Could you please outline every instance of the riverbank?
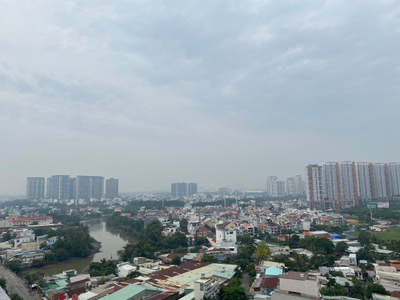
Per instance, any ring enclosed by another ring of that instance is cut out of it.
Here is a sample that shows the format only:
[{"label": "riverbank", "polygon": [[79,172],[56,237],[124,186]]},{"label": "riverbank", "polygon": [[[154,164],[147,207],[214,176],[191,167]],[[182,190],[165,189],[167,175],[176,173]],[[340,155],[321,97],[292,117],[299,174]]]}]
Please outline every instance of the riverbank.
[{"label": "riverbank", "polygon": [[[93,219],[87,222],[90,236],[94,239],[93,248],[89,257],[83,258],[72,258],[62,262],[58,262],[54,264],[47,265],[42,268],[33,268],[27,269],[28,271],[41,270],[47,276],[52,276],[61,273],[65,270],[74,269],[79,273],[87,272],[87,268],[91,262],[99,262],[103,259],[118,259],[118,250],[122,250],[125,245],[129,243],[137,243],[138,241],[120,230],[107,226],[104,220]],[[27,274],[25,270],[23,274]]]},{"label": "riverbank", "polygon": [[62,271],[70,269],[73,269],[69,267],[75,265],[80,266],[84,265],[86,267],[81,271],[84,271],[88,266],[91,261],[93,261],[94,255],[101,252],[102,243],[94,239],[93,246],[90,256],[82,258],[83,257],[73,257],[68,259],[64,261],[56,261],[47,265],[40,267],[36,267],[24,268],[18,275],[21,279],[28,273],[32,271],[42,270],[45,275],[48,276],[55,275],[45,271],[48,270],[60,269],[64,266],[66,267]]}]

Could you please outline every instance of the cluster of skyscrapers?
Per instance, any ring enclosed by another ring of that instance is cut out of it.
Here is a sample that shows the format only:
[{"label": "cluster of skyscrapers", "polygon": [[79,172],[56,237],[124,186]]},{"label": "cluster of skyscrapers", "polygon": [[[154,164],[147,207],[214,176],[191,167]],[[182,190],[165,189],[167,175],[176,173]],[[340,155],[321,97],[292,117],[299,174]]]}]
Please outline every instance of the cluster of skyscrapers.
[{"label": "cluster of skyscrapers", "polygon": [[197,193],[197,183],[186,183],[182,182],[184,183],[171,183],[171,196],[174,197],[190,197]]},{"label": "cluster of skyscrapers", "polygon": [[27,186],[26,195],[28,199],[42,199],[46,198],[63,200],[72,199],[89,199],[93,198],[98,199],[104,198],[113,199],[118,197],[118,179],[111,178],[106,180],[105,191],[104,190],[104,177],[98,176],[84,176],[80,175],[75,178],[71,178],[70,175],[54,175],[47,178],[47,182],[45,187],[45,177],[27,177]]},{"label": "cluster of skyscrapers", "polygon": [[286,178],[285,180],[278,180],[278,176],[267,176],[267,190],[269,197],[280,197],[289,195],[290,196],[297,196],[305,194],[304,189],[304,183],[300,174],[294,176]]},{"label": "cluster of skyscrapers", "polygon": [[327,162],[322,165],[312,164],[306,166],[306,184],[307,198],[310,208],[322,209],[340,207],[354,206],[374,200],[386,200],[395,196],[400,196],[400,163],[377,163],[344,161],[346,162]]}]

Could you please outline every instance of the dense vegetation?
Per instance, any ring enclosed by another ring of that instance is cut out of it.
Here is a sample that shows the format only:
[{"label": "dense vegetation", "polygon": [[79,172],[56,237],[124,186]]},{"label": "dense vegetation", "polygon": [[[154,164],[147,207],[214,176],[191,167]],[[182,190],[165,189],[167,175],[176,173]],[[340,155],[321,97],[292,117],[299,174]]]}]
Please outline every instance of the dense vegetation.
[{"label": "dense vegetation", "polygon": [[112,274],[114,274],[117,267],[117,261],[115,260],[109,260],[103,259],[99,262],[92,262],[89,264],[88,271],[89,273],[92,277],[97,276],[104,276]]},{"label": "dense vegetation", "polygon": [[125,216],[120,216],[120,214],[119,213],[115,213],[111,216],[107,217],[106,222],[107,226],[110,226],[118,229],[134,237],[139,238],[141,237],[142,232],[144,228],[144,224],[143,220],[137,220],[131,219]]},{"label": "dense vegetation", "polygon": [[[140,231],[135,231],[135,236],[140,239],[140,243],[126,245],[123,249],[118,252],[119,256],[122,261],[131,261],[132,263],[134,257],[138,257],[142,256],[150,258],[154,258],[158,253],[169,253],[171,249],[179,249],[179,247],[186,248],[188,244],[187,239],[185,235],[179,232],[172,235],[166,236],[162,235],[162,224],[158,221],[152,221],[144,228]],[[128,218],[124,217],[113,216],[112,220],[116,220],[118,218]],[[107,220],[107,224],[109,224],[108,219]]]}]

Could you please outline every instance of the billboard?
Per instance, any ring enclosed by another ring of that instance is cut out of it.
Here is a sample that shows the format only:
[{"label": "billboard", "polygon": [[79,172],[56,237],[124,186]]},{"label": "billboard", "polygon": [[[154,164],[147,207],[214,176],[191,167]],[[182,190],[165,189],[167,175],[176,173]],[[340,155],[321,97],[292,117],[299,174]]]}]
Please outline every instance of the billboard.
[{"label": "billboard", "polygon": [[377,205],[378,208],[389,208],[389,202],[378,202]]},{"label": "billboard", "polygon": [[377,209],[378,205],[377,207],[377,203],[366,203],[366,209]]}]

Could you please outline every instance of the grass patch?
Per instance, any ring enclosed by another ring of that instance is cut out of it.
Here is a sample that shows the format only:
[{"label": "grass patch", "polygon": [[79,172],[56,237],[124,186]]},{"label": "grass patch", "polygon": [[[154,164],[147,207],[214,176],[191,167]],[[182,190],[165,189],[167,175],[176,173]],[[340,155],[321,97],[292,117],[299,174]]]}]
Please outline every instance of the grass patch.
[{"label": "grass patch", "polygon": [[[375,235],[377,239],[384,240],[400,240],[400,227],[391,227],[390,230],[390,232],[385,232],[367,231],[369,232],[374,235]],[[352,232],[348,235],[357,236],[357,238],[360,232]]]}]

